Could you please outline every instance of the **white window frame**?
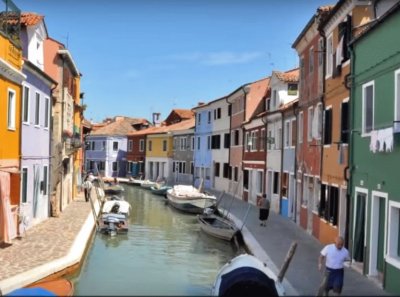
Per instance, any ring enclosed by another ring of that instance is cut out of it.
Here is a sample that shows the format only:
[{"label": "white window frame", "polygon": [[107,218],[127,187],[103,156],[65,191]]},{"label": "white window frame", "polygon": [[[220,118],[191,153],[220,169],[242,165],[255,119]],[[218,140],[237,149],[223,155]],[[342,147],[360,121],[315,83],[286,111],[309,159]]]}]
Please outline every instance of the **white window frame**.
[{"label": "white window frame", "polygon": [[[47,165],[43,165],[43,180],[45,183],[46,187],[43,188],[43,195],[48,195],[49,177],[49,166]],[[46,175],[45,173],[46,171]]]},{"label": "white window frame", "polygon": [[303,134],[304,118],[304,114],[302,110],[299,114],[298,129],[298,143],[301,144],[303,143],[303,139],[304,133]]},{"label": "white window frame", "polygon": [[44,127],[47,131],[49,129],[50,119],[50,100],[47,96],[45,99],[45,109],[44,114],[45,118],[44,123]]},{"label": "white window frame", "polygon": [[266,129],[264,128],[262,128],[260,132],[260,142],[259,149],[260,151],[264,151],[265,150],[266,142]]},{"label": "white window frame", "polygon": [[314,114],[314,108],[315,107],[311,106],[308,108],[307,119],[307,141],[310,142],[311,142],[313,138],[312,135],[312,125]]},{"label": "white window frame", "polygon": [[[263,193],[264,189],[264,174],[263,170],[257,170],[256,178],[257,182],[256,180],[257,188],[256,186],[257,195],[261,195]],[[261,177],[260,175],[261,173]],[[259,191],[260,190],[262,191]]]},{"label": "white window frame", "polygon": [[399,241],[398,237],[399,235],[399,228],[400,228],[399,224],[400,206],[400,202],[394,201],[389,201],[389,210],[388,208],[389,213],[387,225],[388,226],[387,233],[388,231],[387,238],[388,236],[386,255],[386,262],[392,265],[398,269],[400,269],[400,257],[396,255],[398,250],[397,244]]},{"label": "white window frame", "polygon": [[[117,141],[113,141],[113,151],[115,152],[119,150],[119,142]],[[114,148],[114,144],[117,143],[117,149]]]},{"label": "white window frame", "polygon": [[133,148],[133,140],[128,140],[128,151],[131,152],[132,152]]},{"label": "white window frame", "polygon": [[[29,109],[30,105],[30,87],[25,85],[23,87],[23,98],[22,107],[23,105],[22,114],[22,123],[26,125],[29,125],[30,115]],[[24,115],[26,112],[26,120],[24,120]],[[27,99],[25,102],[25,98],[27,95]]]},{"label": "white window frame", "polygon": [[[117,161],[113,161],[112,164],[112,169],[111,167],[112,171],[113,172],[119,172],[119,162]],[[114,170],[114,164],[116,164],[116,170]]]},{"label": "white window frame", "polygon": [[249,141],[253,139],[249,137],[250,132],[246,131],[245,134],[245,151],[249,151],[250,150],[250,146]]},{"label": "white window frame", "polygon": [[211,135],[208,135],[207,138],[207,150],[211,150]]},{"label": "white window frame", "polygon": [[[394,121],[400,121],[400,69],[399,69],[395,71],[394,76],[395,74],[394,81],[394,105]],[[395,122],[395,127],[400,127],[400,122],[396,123]]]},{"label": "white window frame", "polygon": [[41,97],[39,92],[35,92],[35,108],[34,123],[35,127],[40,127],[40,101]]},{"label": "white window frame", "polygon": [[[318,103],[315,108],[314,112],[314,116],[317,116],[317,127],[316,139],[319,140],[322,138],[323,118],[323,116],[322,103]],[[315,112],[316,110],[317,112],[317,113]]]},{"label": "white window frame", "polygon": [[333,69],[333,33],[332,33],[328,36],[326,44],[326,51],[326,79],[332,77]]},{"label": "white window frame", "polygon": [[[8,107],[7,114],[7,124],[8,130],[12,130],[15,131],[16,129],[16,91],[12,89],[9,88],[7,94],[7,103]],[[11,100],[10,99],[10,94],[12,95]]]},{"label": "white window frame", "polygon": [[140,139],[139,142],[139,151],[142,152],[144,151],[144,139]]},{"label": "white window frame", "polygon": [[[28,198],[28,190],[29,172],[29,168],[25,166],[21,168],[21,189],[20,198],[21,204],[23,204],[24,205],[29,203]],[[25,198],[25,201],[23,201],[23,192],[24,194],[23,185],[24,177],[23,179],[24,174],[24,170],[26,170],[26,188],[27,194]]]},{"label": "white window frame", "polygon": [[372,130],[374,130],[374,125],[375,103],[374,105],[375,97],[375,84],[374,80],[369,82],[362,85],[362,123],[361,128],[362,126],[362,132],[361,136],[364,137],[370,136],[370,132],[367,133],[365,130],[366,129],[365,124],[366,116],[366,112],[365,107],[366,109],[365,100],[366,100],[365,96],[365,92],[368,87],[372,86]]},{"label": "white window frame", "polygon": [[290,148],[291,144],[291,122],[290,120],[286,120],[284,123],[284,147],[285,149]]}]

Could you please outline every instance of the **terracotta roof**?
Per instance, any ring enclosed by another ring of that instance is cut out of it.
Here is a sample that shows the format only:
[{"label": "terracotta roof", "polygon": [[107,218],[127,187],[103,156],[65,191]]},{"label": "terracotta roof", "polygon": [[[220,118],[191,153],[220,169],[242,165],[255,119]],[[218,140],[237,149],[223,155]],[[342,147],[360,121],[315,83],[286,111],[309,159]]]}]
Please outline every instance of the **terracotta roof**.
[{"label": "terracotta roof", "polygon": [[[36,14],[37,13],[27,12],[21,12],[20,19],[20,21],[21,25],[28,26],[32,26],[37,24],[41,22],[44,18],[44,16]],[[7,22],[10,24],[16,24],[17,22],[15,15],[11,15],[11,16],[7,18]],[[3,15],[6,12],[2,12]]]},{"label": "terracotta roof", "polygon": [[174,109],[171,111],[175,111],[182,119],[189,119],[193,117],[194,116],[194,112],[192,110],[188,109]]},{"label": "terracotta roof", "polygon": [[299,101],[298,98],[295,99],[279,107],[280,110],[284,110],[289,108]]},{"label": "terracotta roof", "polygon": [[169,125],[169,126],[149,127],[149,128],[129,133],[130,136],[148,135],[151,134],[158,134],[170,132],[183,130],[190,129],[195,127],[195,118],[193,117],[190,119],[181,121],[181,122]]},{"label": "terracotta roof", "polygon": [[289,70],[285,72],[275,71],[273,72],[276,76],[279,79],[285,82],[298,82],[299,80],[299,68],[294,68],[296,69]]},{"label": "terracotta roof", "polygon": [[[109,123],[105,123],[105,125],[94,130],[91,134],[94,135],[126,135],[130,133],[131,132],[136,131],[134,127],[132,125],[143,123],[147,122],[147,120],[140,118],[117,117],[116,116],[115,120]],[[94,127],[97,124],[93,124],[93,129]]]},{"label": "terracotta roof", "polygon": [[269,87],[270,77],[267,77],[249,84],[249,91],[246,97],[246,112],[245,121],[249,120],[250,118],[254,116],[255,113],[257,113],[261,111],[259,107],[261,106],[264,98],[267,93]]}]

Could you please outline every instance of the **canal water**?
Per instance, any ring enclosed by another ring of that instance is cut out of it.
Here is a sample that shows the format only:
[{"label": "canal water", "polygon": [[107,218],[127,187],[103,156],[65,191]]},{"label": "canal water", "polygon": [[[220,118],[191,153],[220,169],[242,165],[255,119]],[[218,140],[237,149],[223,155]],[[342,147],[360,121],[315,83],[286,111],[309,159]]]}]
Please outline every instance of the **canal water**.
[{"label": "canal water", "polygon": [[167,204],[165,197],[153,195],[150,191],[135,186],[125,185],[124,199],[131,203],[132,209],[130,217],[128,234],[111,237],[99,233],[95,235],[79,274],[72,277],[75,287],[75,296],[94,295],[209,295],[219,269],[228,261],[245,250],[239,249],[232,243],[211,237],[201,231],[195,215],[185,214],[174,209]]}]

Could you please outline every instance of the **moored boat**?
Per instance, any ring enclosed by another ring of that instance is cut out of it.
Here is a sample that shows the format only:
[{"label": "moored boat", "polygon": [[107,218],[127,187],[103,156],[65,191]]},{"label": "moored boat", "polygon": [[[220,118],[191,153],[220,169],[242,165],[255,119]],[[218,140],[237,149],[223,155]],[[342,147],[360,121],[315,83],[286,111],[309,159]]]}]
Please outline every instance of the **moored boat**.
[{"label": "moored boat", "polygon": [[139,185],[142,187],[146,189],[151,189],[149,188],[153,187],[157,185],[157,183],[150,180],[146,180],[144,181]]},{"label": "moored boat", "polygon": [[5,295],[6,296],[73,296],[74,291],[74,287],[72,282],[66,279],[60,279],[41,282],[30,285],[24,288],[17,289]]},{"label": "moored boat", "polygon": [[284,289],[273,272],[264,263],[254,256],[247,254],[242,254],[231,260],[222,267],[219,272],[214,283],[211,294],[213,296],[222,296],[226,297],[235,296],[283,296],[285,293]]},{"label": "moored boat", "polygon": [[115,235],[119,233],[126,233],[128,230],[128,218],[130,214],[131,205],[127,201],[121,200],[111,200],[109,201],[105,201],[102,209],[102,213],[99,222],[99,228],[100,232],[111,235]]},{"label": "moored boat", "polygon": [[190,213],[199,214],[203,213],[204,209],[215,205],[217,198],[213,195],[208,195],[210,194],[200,192],[198,189],[192,186],[184,185],[176,185],[171,189],[167,190],[166,196],[167,194],[168,203],[177,209],[186,212]]},{"label": "moored boat", "polygon": [[104,187],[104,191],[106,195],[112,195],[119,194],[123,192],[124,192],[124,188],[120,185],[116,184],[114,185],[107,185]]},{"label": "moored boat", "polygon": [[199,214],[198,217],[198,221],[200,225],[201,230],[210,235],[214,237],[229,241],[231,241],[235,235],[239,232],[239,230],[234,223],[227,219],[215,214]]},{"label": "moored boat", "polygon": [[171,186],[163,185],[158,187],[156,186],[154,186],[150,187],[151,192],[156,195],[158,195],[165,196],[167,191],[168,190],[173,188]]}]

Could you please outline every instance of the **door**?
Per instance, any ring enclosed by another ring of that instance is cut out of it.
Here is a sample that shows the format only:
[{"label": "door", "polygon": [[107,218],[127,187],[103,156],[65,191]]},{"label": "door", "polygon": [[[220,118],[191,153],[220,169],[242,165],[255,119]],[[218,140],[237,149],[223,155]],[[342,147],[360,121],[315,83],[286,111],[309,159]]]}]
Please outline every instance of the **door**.
[{"label": "door", "polygon": [[386,235],[385,237],[386,208],[386,204],[387,194],[383,193],[373,192],[372,196],[371,207],[371,237],[370,242],[369,275],[374,276],[382,277],[384,267],[385,241]]},{"label": "door", "polygon": [[367,194],[365,193],[357,192],[356,197],[355,214],[354,237],[353,258],[355,262],[359,262],[360,264],[364,264],[364,257],[365,235],[365,224],[366,220],[365,215]]}]

